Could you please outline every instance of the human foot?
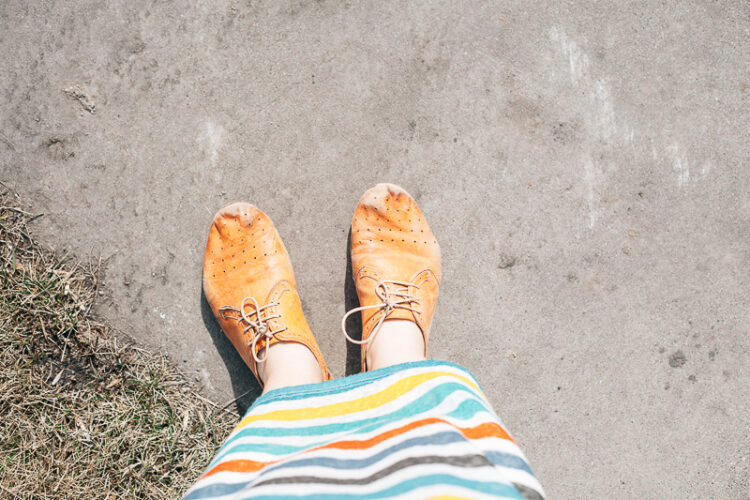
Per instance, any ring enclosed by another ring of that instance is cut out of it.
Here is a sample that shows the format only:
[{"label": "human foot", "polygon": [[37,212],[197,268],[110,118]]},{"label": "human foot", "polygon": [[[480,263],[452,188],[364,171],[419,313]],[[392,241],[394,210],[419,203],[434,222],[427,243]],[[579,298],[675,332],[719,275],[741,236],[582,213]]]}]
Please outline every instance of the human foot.
[{"label": "human foot", "polygon": [[[331,378],[317,343],[304,317],[290,260],[282,241],[272,222],[262,211],[247,203],[234,203],[218,212],[211,225],[204,259],[203,286],[206,298],[220,326],[262,386],[271,373],[275,373],[274,384],[293,385],[314,382]],[[298,362],[289,372],[290,377],[279,377],[288,361],[283,353],[293,352],[291,361],[304,360],[305,354],[296,347],[289,351],[287,344],[307,347],[319,368],[319,374],[305,370],[298,373]]]},{"label": "human foot", "polygon": [[[409,352],[418,344],[413,338],[406,339],[416,330],[392,320],[405,320],[413,323],[421,334],[423,347],[421,359],[424,359],[428,337],[438,295],[441,266],[440,248],[424,217],[413,198],[401,188],[392,184],[378,184],[365,193],[356,208],[352,223],[351,246],[352,272],[361,307],[348,311],[342,321],[342,328],[349,341],[362,344],[362,371],[388,365],[385,360],[374,365],[368,354],[373,347],[382,343],[374,341],[381,332],[388,332],[388,345],[408,346]],[[362,314],[362,339],[358,341],[349,336],[344,328],[347,317],[359,310]]]}]

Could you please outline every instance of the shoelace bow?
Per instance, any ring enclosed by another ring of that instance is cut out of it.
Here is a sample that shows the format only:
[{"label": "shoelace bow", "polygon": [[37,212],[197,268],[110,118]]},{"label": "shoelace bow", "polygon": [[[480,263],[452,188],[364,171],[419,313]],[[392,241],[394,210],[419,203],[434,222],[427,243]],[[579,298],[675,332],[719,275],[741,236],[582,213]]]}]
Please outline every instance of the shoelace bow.
[{"label": "shoelace bow", "polygon": [[[347,340],[355,344],[360,345],[367,343],[373,340],[387,317],[394,309],[402,309],[411,311],[419,315],[422,311],[418,311],[410,304],[417,303],[420,299],[408,293],[409,286],[419,289],[420,287],[412,283],[400,281],[388,280],[382,280],[377,282],[375,289],[376,294],[383,303],[359,307],[349,310],[342,319],[342,330]],[[385,310],[369,337],[365,340],[357,340],[352,338],[348,333],[346,329],[346,320],[353,314],[365,310],[378,308]],[[391,284],[398,288],[391,292],[386,284]]]},{"label": "shoelace bow", "polygon": [[[265,317],[261,314],[271,307],[281,305],[277,302],[273,302],[260,307],[257,301],[252,297],[247,297],[242,301],[239,309],[229,305],[220,307],[219,312],[224,320],[228,318],[237,320],[241,325],[243,321],[248,324],[243,330],[243,334],[254,329],[253,339],[250,343],[251,350],[254,360],[258,363],[262,363],[266,360],[271,339],[277,334],[286,330],[286,327],[269,332],[268,320],[280,318],[281,314],[266,315]],[[262,359],[257,356],[256,349],[257,342],[261,338],[265,338],[264,355]],[[245,304],[250,301],[254,304],[254,309],[247,313],[245,311]],[[232,313],[240,315],[238,316],[233,316],[226,313]],[[250,316],[255,316],[257,320],[252,320]]]}]

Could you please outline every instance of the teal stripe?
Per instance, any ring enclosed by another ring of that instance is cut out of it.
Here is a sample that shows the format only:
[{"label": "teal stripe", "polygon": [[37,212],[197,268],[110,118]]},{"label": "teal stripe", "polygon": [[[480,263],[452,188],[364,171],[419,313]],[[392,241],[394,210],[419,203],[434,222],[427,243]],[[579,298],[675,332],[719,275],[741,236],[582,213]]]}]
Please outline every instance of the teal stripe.
[{"label": "teal stripe", "polygon": [[[447,474],[431,474],[403,481],[386,489],[358,495],[351,492],[336,494],[327,493],[323,494],[297,495],[292,496],[288,494],[252,496],[255,500],[272,500],[282,498],[290,498],[311,500],[342,499],[378,499],[408,493],[425,486],[444,485],[456,486],[482,493],[519,500],[524,500],[516,488],[510,484],[498,482],[475,481]],[[215,484],[195,490],[186,496],[182,500],[192,500],[230,494],[242,490],[237,485]]]},{"label": "teal stripe", "polygon": [[[386,415],[356,421],[314,426],[306,426],[289,428],[255,427],[251,424],[239,432],[223,445],[217,456],[208,467],[209,470],[225,456],[230,453],[259,450],[266,451],[272,448],[257,443],[249,444],[240,444],[232,447],[232,443],[238,439],[253,436],[270,437],[305,436],[318,435],[323,436],[334,433],[356,430],[355,434],[369,432],[385,425],[402,420],[410,419],[433,409],[454,393],[463,392],[475,396],[474,391],[469,389],[463,384],[455,382],[446,382],[432,389],[416,400],[412,401],[408,405]],[[447,415],[459,420],[467,420],[480,411],[488,411],[487,405],[475,398],[464,401]],[[292,447],[286,447],[282,454],[291,453],[318,446],[309,444],[304,446]],[[329,443],[328,438],[319,444]]]}]

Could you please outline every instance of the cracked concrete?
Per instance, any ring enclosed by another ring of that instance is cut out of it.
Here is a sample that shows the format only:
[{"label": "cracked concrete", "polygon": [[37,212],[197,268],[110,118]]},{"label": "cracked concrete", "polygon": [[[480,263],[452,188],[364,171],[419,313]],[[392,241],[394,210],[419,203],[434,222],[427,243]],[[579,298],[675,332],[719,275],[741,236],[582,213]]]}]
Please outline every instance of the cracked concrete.
[{"label": "cracked concrete", "polygon": [[274,219],[293,259],[305,310],[335,376],[345,374],[348,353],[338,325],[345,308],[346,240],[352,211],[363,190],[379,181],[399,183],[417,198],[443,248],[444,281],[430,347],[433,357],[455,360],[471,369],[526,452],[551,498],[748,498],[750,461],[750,12],[747,2],[467,2],[150,2],[4,1],[0,7],[0,178],[38,213],[34,229],[48,245],[80,255],[106,257],[106,285],[98,311],[122,331],[154,349],[162,349],[215,400],[223,402],[256,388],[201,302],[201,257],[212,214],[236,199],[254,202]]}]

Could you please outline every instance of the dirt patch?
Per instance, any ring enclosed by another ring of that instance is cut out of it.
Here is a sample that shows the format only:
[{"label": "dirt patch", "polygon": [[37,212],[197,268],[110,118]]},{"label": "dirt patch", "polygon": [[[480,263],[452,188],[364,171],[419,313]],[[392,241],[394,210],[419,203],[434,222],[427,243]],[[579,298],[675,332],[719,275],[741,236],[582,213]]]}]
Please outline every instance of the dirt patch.
[{"label": "dirt patch", "polygon": [[687,363],[687,359],[682,350],[678,350],[670,355],[669,360],[669,365],[673,368],[677,368],[681,367]]}]

